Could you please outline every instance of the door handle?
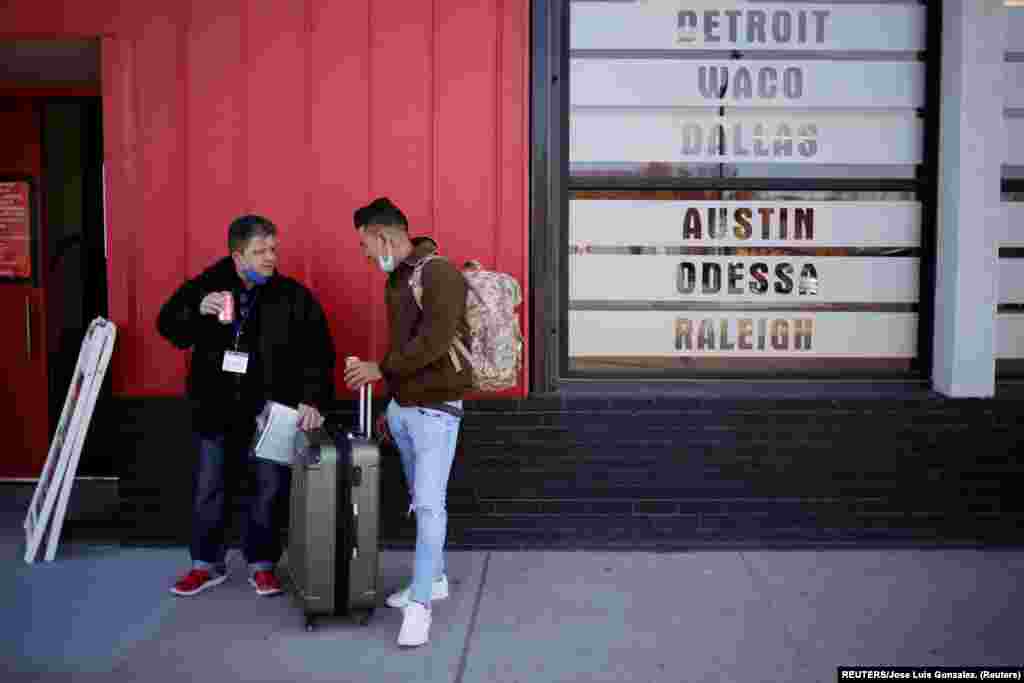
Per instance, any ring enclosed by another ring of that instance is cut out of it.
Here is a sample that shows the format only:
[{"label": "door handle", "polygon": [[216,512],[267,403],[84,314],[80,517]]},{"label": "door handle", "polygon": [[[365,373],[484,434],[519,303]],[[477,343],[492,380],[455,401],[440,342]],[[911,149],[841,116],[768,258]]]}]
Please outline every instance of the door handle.
[{"label": "door handle", "polygon": [[25,316],[26,360],[32,360],[32,336],[31,313],[31,302],[30,297],[26,297],[25,304]]}]

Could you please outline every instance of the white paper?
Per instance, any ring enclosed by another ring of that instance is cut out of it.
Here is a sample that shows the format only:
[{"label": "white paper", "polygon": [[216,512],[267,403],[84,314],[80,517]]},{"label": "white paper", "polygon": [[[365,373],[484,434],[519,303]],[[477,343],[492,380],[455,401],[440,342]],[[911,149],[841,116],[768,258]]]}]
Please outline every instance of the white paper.
[{"label": "white paper", "polygon": [[269,400],[260,415],[256,418],[257,422],[257,431],[254,442],[253,453],[257,457],[289,466],[293,461],[295,449],[295,440],[298,429],[299,414],[296,410],[284,405]]}]

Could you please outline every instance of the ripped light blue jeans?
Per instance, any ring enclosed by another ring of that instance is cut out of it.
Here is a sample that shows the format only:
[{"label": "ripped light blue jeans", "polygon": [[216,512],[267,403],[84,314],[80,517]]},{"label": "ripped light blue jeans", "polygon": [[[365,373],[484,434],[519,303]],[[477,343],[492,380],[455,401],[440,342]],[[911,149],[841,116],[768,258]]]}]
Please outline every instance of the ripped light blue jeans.
[{"label": "ripped light blue jeans", "polygon": [[446,491],[455,453],[461,419],[446,412],[412,406],[402,407],[393,400],[389,404],[386,412],[389,429],[401,456],[401,460],[412,503],[411,507],[416,513],[417,529],[411,590],[411,599],[429,606],[431,601],[432,583],[445,573],[444,548],[447,526]]}]

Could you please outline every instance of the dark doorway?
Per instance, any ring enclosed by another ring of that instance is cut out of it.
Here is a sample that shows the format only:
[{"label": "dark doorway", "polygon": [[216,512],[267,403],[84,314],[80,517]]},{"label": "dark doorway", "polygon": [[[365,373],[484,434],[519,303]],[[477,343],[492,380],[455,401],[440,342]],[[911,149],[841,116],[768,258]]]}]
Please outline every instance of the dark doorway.
[{"label": "dark doorway", "polygon": [[[29,478],[39,475],[61,413],[87,326],[97,316],[107,317],[107,268],[105,255],[103,137],[99,40],[68,39],[64,40],[0,40],[0,113],[5,133],[0,149],[0,176],[22,181],[31,189],[33,270],[30,278],[7,278],[1,284],[0,319],[25,328],[19,353],[4,353],[2,373],[8,380],[0,427],[22,446],[0,457],[0,477]],[[113,455],[90,451],[89,441],[97,442],[96,433],[110,392],[109,373],[94,413],[77,472],[79,476],[115,476]]]},{"label": "dark doorway", "polygon": [[[43,147],[43,193],[46,218],[45,254],[48,337],[50,352],[49,374],[51,431],[56,426],[75,367],[82,340],[90,322],[98,316],[107,317],[107,268],[105,250],[103,192],[103,150],[101,104],[100,98],[76,97],[72,98],[46,98],[41,104]],[[79,468],[80,475],[114,475],[113,457],[90,450],[84,452]],[[109,396],[109,373],[98,401],[90,434],[96,426],[95,415],[100,413],[99,404]]]}]

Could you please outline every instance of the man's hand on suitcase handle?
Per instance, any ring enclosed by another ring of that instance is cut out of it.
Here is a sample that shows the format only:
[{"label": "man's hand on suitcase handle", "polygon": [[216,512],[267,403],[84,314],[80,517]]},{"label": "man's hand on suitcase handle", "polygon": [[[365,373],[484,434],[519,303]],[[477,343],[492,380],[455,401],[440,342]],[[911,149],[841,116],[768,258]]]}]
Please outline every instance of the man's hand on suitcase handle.
[{"label": "man's hand on suitcase handle", "polygon": [[382,374],[377,363],[361,361],[356,361],[347,365],[344,376],[347,388],[352,389],[357,389],[366,384],[374,382],[382,379]]},{"label": "man's hand on suitcase handle", "polygon": [[297,410],[299,417],[299,421],[298,425],[301,430],[306,431],[318,428],[322,426],[324,422],[324,418],[315,407],[305,404],[299,404]]}]

